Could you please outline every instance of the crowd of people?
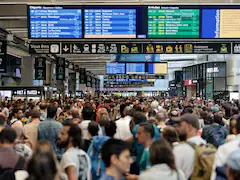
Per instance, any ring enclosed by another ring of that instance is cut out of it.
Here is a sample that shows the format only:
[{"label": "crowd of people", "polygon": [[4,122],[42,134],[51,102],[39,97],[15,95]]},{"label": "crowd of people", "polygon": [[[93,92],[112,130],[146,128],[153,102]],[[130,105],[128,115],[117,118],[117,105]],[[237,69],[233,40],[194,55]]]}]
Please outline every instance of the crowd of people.
[{"label": "crowd of people", "polygon": [[122,180],[201,180],[240,180],[240,105],[238,101],[224,102],[214,102],[210,100],[194,99],[188,99],[177,97],[168,98],[164,97],[101,97],[99,98],[85,98],[32,101],[24,100],[6,101],[0,102],[0,180]]}]

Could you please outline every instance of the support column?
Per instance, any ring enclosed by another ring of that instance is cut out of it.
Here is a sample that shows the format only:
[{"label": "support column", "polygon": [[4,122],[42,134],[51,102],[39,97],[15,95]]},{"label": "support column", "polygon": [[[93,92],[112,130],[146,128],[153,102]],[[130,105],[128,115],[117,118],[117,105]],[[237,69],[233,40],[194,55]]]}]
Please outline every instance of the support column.
[{"label": "support column", "polygon": [[21,73],[21,81],[19,85],[22,86],[33,86],[34,72],[34,58],[33,58],[30,56],[26,56],[22,58]]}]

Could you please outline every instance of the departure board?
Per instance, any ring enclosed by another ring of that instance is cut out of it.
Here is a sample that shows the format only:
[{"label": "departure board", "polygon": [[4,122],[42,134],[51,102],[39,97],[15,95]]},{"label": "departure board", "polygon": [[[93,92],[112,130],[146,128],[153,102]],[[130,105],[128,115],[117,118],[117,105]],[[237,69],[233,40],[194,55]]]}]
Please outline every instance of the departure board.
[{"label": "departure board", "polygon": [[84,9],[84,32],[85,38],[136,38],[136,10],[134,9]]},{"label": "departure board", "polygon": [[200,15],[200,10],[198,9],[184,9],[172,8],[160,9],[160,7],[153,6],[153,7],[149,6],[148,9],[148,38],[199,38]]},{"label": "departure board", "polygon": [[106,74],[125,74],[125,64],[123,63],[107,63],[106,66]]},{"label": "departure board", "polygon": [[56,6],[29,6],[29,38],[82,38],[82,12],[81,8],[77,9],[68,8],[66,5],[66,7]]},{"label": "departure board", "polygon": [[126,66],[126,74],[145,74],[145,63],[127,63]]}]

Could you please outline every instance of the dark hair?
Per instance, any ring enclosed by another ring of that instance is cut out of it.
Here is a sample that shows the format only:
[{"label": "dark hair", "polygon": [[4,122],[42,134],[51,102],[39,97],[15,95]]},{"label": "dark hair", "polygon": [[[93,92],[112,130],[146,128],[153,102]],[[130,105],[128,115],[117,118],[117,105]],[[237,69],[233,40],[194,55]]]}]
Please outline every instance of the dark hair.
[{"label": "dark hair", "polygon": [[109,121],[105,126],[105,130],[106,136],[113,137],[116,133],[116,131],[117,127],[115,122],[113,121]]},{"label": "dark hair", "polygon": [[213,118],[214,122],[215,123],[219,123],[217,124],[223,125],[222,115],[219,113],[215,113]]},{"label": "dark hair", "polygon": [[54,118],[55,117],[57,112],[57,108],[54,106],[49,106],[47,109],[47,118]]},{"label": "dark hair", "polygon": [[175,128],[171,126],[168,126],[164,128],[163,131],[163,138],[170,143],[171,147],[172,145],[172,143],[180,141],[179,140],[179,138],[177,132]]},{"label": "dark hair", "polygon": [[232,115],[238,114],[239,113],[239,109],[236,107],[232,107],[231,112],[232,110]]},{"label": "dark hair", "polygon": [[186,109],[185,108],[181,114],[182,115],[189,113],[191,113],[192,115],[193,111],[192,108],[188,107]]},{"label": "dark hair", "polygon": [[240,117],[239,115],[236,121],[237,122],[236,125],[237,134],[240,134]]},{"label": "dark hair", "polygon": [[72,141],[73,147],[78,147],[80,150],[82,147],[82,143],[83,145],[82,140],[82,131],[80,127],[76,124],[72,124],[70,127],[69,131],[68,132],[69,137],[72,137]]},{"label": "dark hair", "polygon": [[229,171],[231,172],[229,172],[233,179],[234,180],[239,180],[240,178],[240,171],[239,170],[235,170],[229,167]]},{"label": "dark hair", "polygon": [[156,117],[157,114],[155,110],[150,110],[148,114],[148,117]]},{"label": "dark hair", "polygon": [[97,123],[93,121],[89,123],[88,127],[88,131],[91,135],[92,136],[98,136],[99,127],[98,123]]},{"label": "dark hair", "polygon": [[85,120],[91,120],[93,115],[93,109],[90,107],[84,107],[82,111],[82,118]]},{"label": "dark hair", "polygon": [[121,117],[124,117],[124,110],[126,106],[127,105],[124,104],[120,105],[120,113]]},{"label": "dark hair", "polygon": [[55,177],[57,173],[57,169],[55,160],[53,156],[49,153],[36,153],[38,154],[34,154],[32,158],[29,162],[27,168],[28,174],[29,172],[29,178],[28,176],[27,180],[43,180],[41,179],[48,180],[53,180]]},{"label": "dark hair", "polygon": [[15,140],[17,137],[16,131],[12,128],[4,128],[0,133],[0,143],[4,144],[5,143],[9,144],[13,144]]},{"label": "dark hair", "polygon": [[109,167],[111,164],[111,157],[112,155],[116,155],[118,157],[122,152],[126,150],[130,150],[130,145],[125,142],[121,140],[115,139],[109,139],[102,147],[101,151],[102,159],[106,166],[107,167]]},{"label": "dark hair", "polygon": [[14,116],[16,114],[17,114],[19,110],[23,110],[17,107],[14,107],[12,111]]},{"label": "dark hair", "polygon": [[30,112],[30,116],[33,118],[40,118],[41,114],[39,110],[38,109],[34,109]]},{"label": "dark hair", "polygon": [[0,126],[4,126],[5,122],[6,121],[5,116],[1,115],[0,116]]},{"label": "dark hair", "polygon": [[162,138],[159,140],[154,141],[150,148],[150,161],[152,165],[162,164],[164,163],[168,165],[172,170],[176,170],[176,167],[171,145],[165,140]]},{"label": "dark hair", "polygon": [[40,110],[43,110],[47,109],[48,105],[47,107],[47,104],[43,103],[41,103],[39,107],[40,107]]},{"label": "dark hair", "polygon": [[146,122],[147,120],[145,115],[144,114],[140,112],[136,112],[134,115],[133,119],[135,123],[135,124],[139,124],[143,122]]},{"label": "dark hair", "polygon": [[237,121],[238,117],[238,115],[234,115],[230,118],[229,129],[229,134],[234,134],[233,129],[236,128]]},{"label": "dark hair", "polygon": [[144,123],[140,123],[139,126],[139,127],[143,127],[145,132],[149,133],[153,139],[154,135],[154,129],[153,124],[152,124],[148,122],[142,122]]}]

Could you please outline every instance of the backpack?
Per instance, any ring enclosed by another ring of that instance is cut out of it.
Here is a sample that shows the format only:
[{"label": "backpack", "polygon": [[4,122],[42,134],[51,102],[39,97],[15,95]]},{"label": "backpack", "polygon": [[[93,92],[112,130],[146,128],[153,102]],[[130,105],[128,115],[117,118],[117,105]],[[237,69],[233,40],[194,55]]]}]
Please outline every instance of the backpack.
[{"label": "backpack", "polygon": [[19,159],[16,164],[15,168],[1,168],[0,166],[0,180],[15,180],[15,172],[19,170],[23,170],[24,168],[25,161],[24,157],[20,156]]},{"label": "backpack", "polygon": [[190,179],[193,180],[208,180],[211,178],[212,168],[214,161],[215,157],[216,149],[212,144],[200,145],[199,146],[193,143],[187,142],[186,143],[193,147],[195,151],[194,166],[192,174]]},{"label": "backpack", "polygon": [[210,130],[209,134],[208,143],[211,143],[212,144],[217,148],[224,143],[224,142],[226,138],[226,133],[225,129],[220,126],[216,126],[218,127],[214,127]]},{"label": "backpack", "polygon": [[100,179],[101,175],[104,173],[106,168],[104,162],[102,160],[101,153],[101,149],[104,143],[109,139],[111,139],[107,136],[94,136],[91,144],[88,150],[88,154],[90,158],[92,166],[91,172],[92,176],[92,180],[96,180]]}]

